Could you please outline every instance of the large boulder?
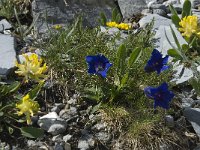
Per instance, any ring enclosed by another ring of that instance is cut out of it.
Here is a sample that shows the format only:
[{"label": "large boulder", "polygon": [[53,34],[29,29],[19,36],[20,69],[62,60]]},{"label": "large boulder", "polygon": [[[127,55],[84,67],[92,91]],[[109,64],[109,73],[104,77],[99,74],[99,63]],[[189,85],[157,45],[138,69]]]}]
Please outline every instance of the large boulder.
[{"label": "large boulder", "polygon": [[121,12],[123,16],[123,18],[129,18],[133,17],[133,16],[141,13],[142,11],[143,10],[147,8],[147,5],[146,0],[118,0],[118,4],[120,8]]},{"label": "large boulder", "polygon": [[32,8],[34,19],[38,15],[40,15],[38,20],[36,22],[35,27],[40,33],[44,33],[48,28],[54,24],[69,24],[73,22],[76,17],[76,16],[81,15],[83,18],[83,24],[86,26],[93,27],[97,25],[98,23],[97,19],[98,19],[100,12],[104,12],[108,18],[111,18],[111,15],[112,9],[117,7],[117,6],[114,0],[108,0],[110,1],[104,0],[66,0],[34,0],[32,4]]},{"label": "large boulder", "polygon": [[16,57],[15,44],[15,39],[14,37],[10,35],[0,34],[0,77],[6,78],[9,73],[15,66],[15,62],[17,61]]}]

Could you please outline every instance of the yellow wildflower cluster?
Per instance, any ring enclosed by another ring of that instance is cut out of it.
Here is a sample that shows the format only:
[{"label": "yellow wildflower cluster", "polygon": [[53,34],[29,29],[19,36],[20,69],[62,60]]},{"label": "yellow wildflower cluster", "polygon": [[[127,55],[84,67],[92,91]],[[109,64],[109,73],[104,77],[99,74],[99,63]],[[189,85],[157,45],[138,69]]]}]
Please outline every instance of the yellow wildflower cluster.
[{"label": "yellow wildflower cluster", "polygon": [[25,59],[25,61],[21,64],[20,65],[17,61],[16,64],[17,68],[18,66],[18,70],[14,72],[21,76],[24,76],[25,78],[25,82],[28,82],[29,79],[32,79],[38,82],[39,82],[46,77],[43,73],[45,73],[47,71],[47,67],[45,62],[42,66],[42,64],[43,60],[41,58],[39,59],[37,54],[31,54],[29,57],[27,54],[23,54],[23,56]]},{"label": "yellow wildflower cluster", "polygon": [[108,22],[105,24],[109,27],[114,27],[124,30],[128,30],[132,27],[128,24],[124,23],[117,24],[119,23],[113,22]]},{"label": "yellow wildflower cluster", "polygon": [[59,25],[54,25],[53,28],[57,30],[58,30],[62,29],[62,25],[61,25],[57,24]]},{"label": "yellow wildflower cluster", "polygon": [[24,114],[26,115],[27,124],[31,124],[31,120],[30,116],[32,116],[39,111],[39,104],[35,101],[31,100],[29,94],[28,94],[24,96],[21,101],[16,104],[16,108],[17,108],[21,111],[18,111],[18,115],[20,116]]},{"label": "yellow wildflower cluster", "polygon": [[193,34],[195,34],[200,35],[200,32],[198,32],[199,28],[198,30],[198,20],[197,16],[187,16],[183,18],[179,23],[179,24],[181,27],[180,26],[179,31],[181,31],[183,36],[188,37],[188,38]]}]

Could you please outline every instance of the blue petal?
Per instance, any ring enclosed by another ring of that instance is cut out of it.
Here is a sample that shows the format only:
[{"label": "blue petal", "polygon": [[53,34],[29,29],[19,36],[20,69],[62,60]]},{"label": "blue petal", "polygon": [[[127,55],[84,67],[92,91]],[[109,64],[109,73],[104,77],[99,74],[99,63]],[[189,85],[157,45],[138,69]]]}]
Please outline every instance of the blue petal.
[{"label": "blue petal", "polygon": [[159,100],[155,100],[154,103],[154,107],[155,109],[158,105],[159,106],[165,109],[169,109],[169,102],[167,101]]},{"label": "blue petal", "polygon": [[94,66],[90,65],[89,65],[88,69],[88,73],[93,74],[97,73],[96,72],[96,70]]},{"label": "blue petal", "polygon": [[97,57],[95,56],[86,56],[86,62],[89,63],[93,62],[93,61],[97,60]]},{"label": "blue petal", "polygon": [[[104,55],[100,54],[99,54],[95,56],[86,56],[86,61],[88,64],[88,73],[93,74],[98,74],[105,78],[107,74],[108,69],[109,69],[112,65]],[[98,71],[98,68],[96,67],[101,67],[98,65],[102,65],[101,68],[102,66],[104,70]]]},{"label": "blue petal", "polygon": [[146,87],[144,90],[145,95],[150,98],[153,99],[154,99],[155,93],[157,93],[157,88],[150,87]]},{"label": "blue petal", "polygon": [[161,72],[166,70],[169,69],[169,66],[164,66],[161,68]]},{"label": "blue petal", "polygon": [[162,92],[167,91],[168,91],[168,84],[165,82],[161,84],[158,88],[159,91],[164,91]]},{"label": "blue petal", "polygon": [[163,65],[167,64],[168,62],[168,60],[169,56],[167,54],[163,59]]},{"label": "blue petal", "polygon": [[105,70],[107,73],[108,69],[113,65],[110,63],[106,63]]},{"label": "blue petal", "polygon": [[174,97],[174,93],[168,90],[168,86],[166,82],[165,81],[162,85],[157,88],[159,93],[162,94],[161,99],[158,99],[158,97],[154,97],[154,107],[155,109],[158,105],[159,106],[165,109],[169,109],[169,103],[172,99]]},{"label": "blue petal", "polygon": [[99,74],[104,78],[106,78],[107,74],[106,71],[99,71],[98,74]]},{"label": "blue petal", "polygon": [[162,55],[158,50],[154,49],[152,53],[152,55],[151,59],[155,59],[158,60],[162,58]]},{"label": "blue petal", "polygon": [[102,54],[98,54],[97,56],[100,62],[105,63],[109,63],[108,59],[103,55]]}]

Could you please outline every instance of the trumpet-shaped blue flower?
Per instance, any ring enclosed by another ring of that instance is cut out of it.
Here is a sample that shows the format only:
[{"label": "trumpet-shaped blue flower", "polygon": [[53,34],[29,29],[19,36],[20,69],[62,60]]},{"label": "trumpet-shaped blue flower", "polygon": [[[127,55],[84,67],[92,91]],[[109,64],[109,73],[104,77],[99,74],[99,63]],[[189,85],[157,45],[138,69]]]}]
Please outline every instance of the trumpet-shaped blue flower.
[{"label": "trumpet-shaped blue flower", "polygon": [[112,65],[109,61],[104,55],[98,54],[99,55],[91,56],[86,56],[86,61],[88,64],[88,73],[91,74],[95,74],[100,75],[104,78],[106,77],[107,73],[107,72]]},{"label": "trumpet-shaped blue flower", "polygon": [[152,53],[151,57],[148,61],[145,67],[145,71],[149,73],[150,72],[157,71],[157,74],[159,74],[163,71],[168,69],[170,67],[166,65],[168,61],[169,56],[167,55],[163,58],[162,59],[162,55],[158,50],[154,49]]},{"label": "trumpet-shaped blue flower", "polygon": [[164,83],[160,85],[160,86],[156,88],[152,87],[146,87],[144,90],[144,94],[145,92],[146,96],[152,99],[154,99],[154,107],[155,109],[158,105],[159,106],[165,109],[169,109],[169,103],[172,99],[174,97],[174,93],[173,92],[168,90],[168,86],[167,83],[164,82]]}]

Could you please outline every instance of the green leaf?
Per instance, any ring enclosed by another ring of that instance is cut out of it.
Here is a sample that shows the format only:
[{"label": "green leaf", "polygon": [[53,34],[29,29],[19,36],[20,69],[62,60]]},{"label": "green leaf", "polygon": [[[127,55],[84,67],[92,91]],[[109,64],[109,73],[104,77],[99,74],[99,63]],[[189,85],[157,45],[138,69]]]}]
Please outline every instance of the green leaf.
[{"label": "green leaf", "polygon": [[177,52],[175,49],[169,49],[167,52],[169,56],[173,57],[179,60],[182,60],[182,58]]},{"label": "green leaf", "polygon": [[101,106],[101,101],[100,103],[96,105],[93,107],[92,106],[92,111],[91,109],[90,114],[93,114],[99,110]]},{"label": "green leaf", "polygon": [[118,13],[116,17],[116,22],[119,23],[120,23],[122,18],[120,13]]},{"label": "green leaf", "polygon": [[4,115],[4,112],[0,112],[0,117]]},{"label": "green leaf", "polygon": [[129,73],[127,72],[123,77],[121,80],[120,88],[123,88],[126,84],[129,78]]},{"label": "green leaf", "polygon": [[173,6],[173,4],[172,6],[170,3],[169,8],[172,14],[178,16],[178,14],[176,10]]},{"label": "green leaf", "polygon": [[21,85],[21,83],[16,81],[17,82],[15,82],[9,86],[8,87],[9,92],[14,92],[19,89],[19,88]]},{"label": "green leaf", "polygon": [[115,22],[116,20],[116,19],[118,12],[116,8],[115,7],[112,11],[112,17],[111,21]]},{"label": "green leaf", "polygon": [[44,131],[41,129],[33,127],[23,127],[20,129],[23,136],[30,138],[38,138],[43,136],[44,135]]},{"label": "green leaf", "polygon": [[119,77],[121,77],[124,73],[126,66],[125,67],[126,55],[126,48],[124,44],[121,44],[118,50],[117,55],[117,59],[116,63],[118,72],[119,73]]},{"label": "green leaf", "polygon": [[182,18],[185,18],[183,17],[191,15],[191,4],[190,0],[185,0],[184,5],[183,3],[183,7],[182,11],[183,9],[182,14]]},{"label": "green leaf", "polygon": [[191,84],[198,96],[200,96],[200,83],[199,79],[197,79],[193,77],[193,78],[190,79],[189,82]]},{"label": "green leaf", "polygon": [[5,85],[5,84],[0,85],[0,97],[5,96],[10,93],[12,93],[19,89],[19,88],[21,85],[21,83],[16,81],[17,82],[13,82],[13,83],[9,85]]},{"label": "green leaf", "polygon": [[28,93],[30,97],[30,99],[35,100],[35,99],[38,95],[40,91],[44,84],[43,82],[41,83],[40,83]]},{"label": "green leaf", "polygon": [[171,31],[174,39],[177,46],[180,51],[182,50],[178,39],[172,27],[170,26]]},{"label": "green leaf", "polygon": [[173,6],[174,5],[169,5],[169,8],[172,14],[172,22],[176,25],[174,26],[179,27],[179,23],[181,20],[178,15],[177,11],[176,10]]},{"label": "green leaf", "polygon": [[116,74],[115,73],[114,80],[114,85],[119,86],[120,86],[120,80],[118,75]]},{"label": "green leaf", "polygon": [[8,131],[10,135],[11,134],[14,132],[14,129],[10,127],[8,127]]},{"label": "green leaf", "polygon": [[106,26],[106,24],[107,20],[105,15],[102,11],[100,14],[100,21],[101,25]]},{"label": "green leaf", "polygon": [[128,67],[130,68],[140,57],[142,52],[140,48],[135,48],[132,52],[128,61]]},{"label": "green leaf", "polygon": [[181,21],[179,17],[176,15],[172,15],[171,17],[172,21],[175,25],[178,29],[180,27],[179,22]]},{"label": "green leaf", "polygon": [[189,50],[189,46],[187,44],[183,44],[182,47],[183,52],[185,53]]}]

